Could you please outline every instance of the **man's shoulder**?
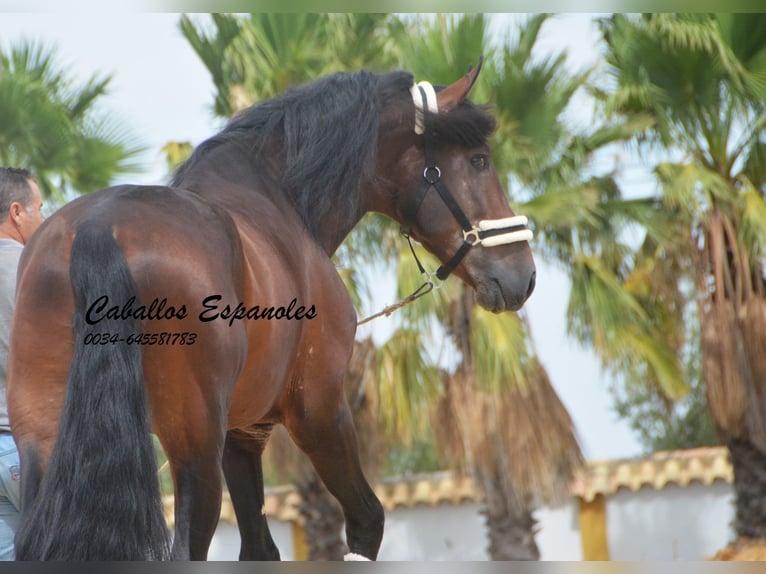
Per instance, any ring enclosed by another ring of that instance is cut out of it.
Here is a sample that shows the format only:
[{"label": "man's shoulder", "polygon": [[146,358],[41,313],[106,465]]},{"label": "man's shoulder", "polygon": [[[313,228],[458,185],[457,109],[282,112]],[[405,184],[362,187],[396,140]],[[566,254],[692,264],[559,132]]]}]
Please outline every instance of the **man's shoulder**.
[{"label": "man's shoulder", "polygon": [[23,252],[24,245],[15,240],[6,238],[0,238],[0,253],[15,254]]},{"label": "man's shoulder", "polygon": [[11,239],[0,239],[0,265],[5,270],[9,269],[8,265],[18,264],[24,246],[22,244]]}]

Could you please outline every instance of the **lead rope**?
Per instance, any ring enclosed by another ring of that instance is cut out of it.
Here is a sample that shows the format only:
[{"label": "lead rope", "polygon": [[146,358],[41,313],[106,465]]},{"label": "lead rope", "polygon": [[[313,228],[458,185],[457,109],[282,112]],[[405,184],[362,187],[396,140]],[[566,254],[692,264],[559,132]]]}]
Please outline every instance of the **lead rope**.
[{"label": "lead rope", "polygon": [[410,295],[397,303],[388,306],[379,312],[369,316],[362,320],[357,322],[357,327],[379,317],[384,316],[389,316],[394,312],[421,297],[431,292],[434,288],[434,284],[432,281],[428,280],[419,287]]},{"label": "lead rope", "polygon": [[395,311],[405,306],[423,296],[431,292],[435,287],[434,283],[432,279],[433,274],[429,273],[422,264],[415,251],[411,238],[408,233],[402,233],[408,242],[410,249],[419,269],[420,273],[426,277],[426,281],[411,294],[397,303],[388,306],[379,312],[365,318],[357,323],[357,326],[361,325],[381,316],[389,316]]}]

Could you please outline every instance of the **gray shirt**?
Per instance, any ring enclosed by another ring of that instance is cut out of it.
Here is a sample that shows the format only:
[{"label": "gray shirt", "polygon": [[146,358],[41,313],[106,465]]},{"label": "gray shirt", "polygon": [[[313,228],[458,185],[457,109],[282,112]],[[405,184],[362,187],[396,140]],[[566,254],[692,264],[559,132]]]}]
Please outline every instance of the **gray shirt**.
[{"label": "gray shirt", "polygon": [[10,431],[6,397],[7,377],[7,363],[11,322],[15,298],[18,263],[24,246],[16,240],[0,238],[0,431]]}]

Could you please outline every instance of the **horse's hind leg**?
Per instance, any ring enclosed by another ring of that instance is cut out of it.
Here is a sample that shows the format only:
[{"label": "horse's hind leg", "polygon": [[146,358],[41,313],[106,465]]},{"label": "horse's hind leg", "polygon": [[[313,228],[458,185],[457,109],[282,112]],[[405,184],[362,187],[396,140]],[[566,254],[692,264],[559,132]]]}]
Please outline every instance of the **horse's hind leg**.
[{"label": "horse's hind leg", "polygon": [[[178,410],[169,412],[165,417],[155,420],[155,429],[167,456],[174,482],[175,516],[172,556],[173,560],[206,560],[208,549],[219,520],[222,494],[221,462],[225,435],[225,410],[216,405],[217,401],[210,397],[203,398],[197,394],[198,385],[191,383],[186,386],[186,395],[177,398]],[[190,374],[186,380],[194,381]],[[192,410],[192,405],[196,406],[197,410]],[[191,401],[185,405],[184,400]]]},{"label": "horse's hind leg", "polygon": [[328,489],[342,506],[346,522],[346,537],[350,552],[372,560],[376,559],[382,538],[384,522],[384,511],[377,497],[364,476],[359,458],[357,438],[350,410],[345,398],[341,396],[335,403],[325,402],[318,408],[312,410],[309,416],[288,418],[286,425],[296,443],[310,458],[315,469]]},{"label": "horse's hind leg", "polygon": [[203,561],[207,559],[207,553],[220,516],[222,489],[220,471],[220,449],[213,454],[208,453],[195,459],[176,465],[174,473],[175,477],[175,525],[172,555],[174,560],[190,560]]},{"label": "horse's hind leg", "polygon": [[257,425],[247,431],[228,431],[226,438],[223,457],[223,468],[228,488],[234,508],[241,537],[240,560],[280,560],[279,552],[273,540],[263,513],[264,497],[264,488],[261,455],[274,425]]}]

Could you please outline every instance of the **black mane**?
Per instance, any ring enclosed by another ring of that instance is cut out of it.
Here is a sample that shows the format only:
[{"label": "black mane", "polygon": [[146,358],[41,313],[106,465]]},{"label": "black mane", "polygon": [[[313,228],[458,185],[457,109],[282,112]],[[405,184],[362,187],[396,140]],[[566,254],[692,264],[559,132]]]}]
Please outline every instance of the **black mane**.
[{"label": "black mane", "polygon": [[[280,183],[313,236],[318,237],[320,222],[331,212],[341,221],[360,216],[361,185],[374,171],[381,110],[394,101],[409,98],[409,88],[413,82],[413,76],[405,71],[379,75],[361,70],[355,73],[337,73],[287,91],[281,95],[248,108],[236,115],[221,132],[200,144],[175,173],[170,185],[181,186],[211,152],[230,143],[243,146],[255,156],[273,142],[280,143],[282,174]],[[431,117],[431,124],[436,145],[456,144],[472,148],[485,142],[494,129],[494,119],[484,110],[467,101],[448,113]],[[225,166],[217,166],[222,173],[226,173]]]}]

